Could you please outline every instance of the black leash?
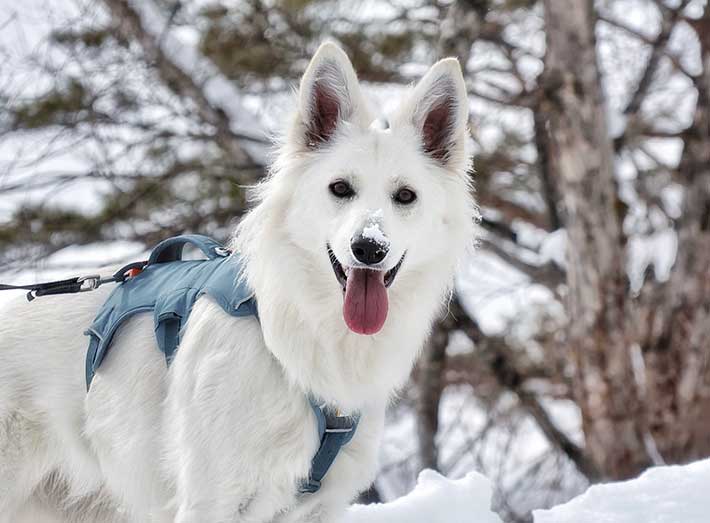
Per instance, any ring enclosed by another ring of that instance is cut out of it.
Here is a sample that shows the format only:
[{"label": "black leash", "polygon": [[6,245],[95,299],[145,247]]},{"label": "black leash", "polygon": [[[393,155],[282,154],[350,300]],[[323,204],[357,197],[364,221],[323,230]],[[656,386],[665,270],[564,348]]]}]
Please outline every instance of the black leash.
[{"label": "black leash", "polygon": [[52,295],[76,293],[90,291],[98,289],[102,285],[108,283],[120,283],[124,281],[129,277],[133,275],[130,271],[136,271],[140,272],[146,265],[146,261],[137,262],[131,263],[123,267],[113,275],[109,277],[103,277],[97,274],[85,276],[75,277],[67,279],[41,283],[26,285],[14,285],[0,284],[0,291],[5,290],[29,290],[26,296],[28,301],[33,301],[36,297]]}]

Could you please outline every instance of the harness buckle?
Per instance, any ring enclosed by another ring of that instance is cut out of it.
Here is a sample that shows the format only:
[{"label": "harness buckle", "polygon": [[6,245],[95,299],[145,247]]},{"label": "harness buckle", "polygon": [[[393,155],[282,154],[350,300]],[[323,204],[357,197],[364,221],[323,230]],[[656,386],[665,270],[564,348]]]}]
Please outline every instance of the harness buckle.
[{"label": "harness buckle", "polygon": [[85,292],[95,290],[101,285],[101,275],[89,275],[77,278],[77,283],[81,284],[78,292]]},{"label": "harness buckle", "polygon": [[325,433],[348,433],[353,431],[355,427],[351,426],[350,427],[338,428],[325,428]]},{"label": "harness buckle", "polygon": [[300,494],[311,494],[315,493],[320,489],[321,485],[321,481],[309,477],[300,484],[299,489]]}]

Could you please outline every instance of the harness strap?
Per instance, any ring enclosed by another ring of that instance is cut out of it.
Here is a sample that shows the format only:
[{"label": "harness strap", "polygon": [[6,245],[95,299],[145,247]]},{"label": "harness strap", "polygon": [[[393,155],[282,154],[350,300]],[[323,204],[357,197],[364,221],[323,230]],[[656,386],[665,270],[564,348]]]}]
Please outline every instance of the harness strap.
[{"label": "harness strap", "polygon": [[314,398],[308,398],[317,421],[320,445],[311,463],[311,468],[308,478],[302,482],[298,489],[300,494],[312,494],[319,490],[323,479],[334,462],[339,452],[353,437],[359,421],[359,415],[349,416],[339,416],[325,405],[318,403]]},{"label": "harness strap", "polygon": [[[208,259],[212,260],[228,256],[230,251],[214,240],[206,236],[195,234],[186,234],[166,239],[158,244],[151,253],[147,265],[172,262],[182,260],[184,247],[189,244],[199,249]],[[167,363],[170,363],[179,344],[184,319],[182,315],[171,312],[156,318],[156,336],[160,349],[165,355]],[[182,291],[176,299],[185,300],[184,295]]]},{"label": "harness strap", "polygon": [[180,335],[183,323],[183,316],[171,312],[157,317],[155,332],[158,345],[160,349],[165,355],[166,363],[170,365],[180,342]]}]

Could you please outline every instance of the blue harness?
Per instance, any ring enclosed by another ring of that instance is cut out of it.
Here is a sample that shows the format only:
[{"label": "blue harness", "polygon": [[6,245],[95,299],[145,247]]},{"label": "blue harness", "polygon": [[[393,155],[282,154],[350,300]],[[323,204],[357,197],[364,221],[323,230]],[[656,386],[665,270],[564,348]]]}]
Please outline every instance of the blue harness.
[{"label": "blue harness", "polygon": [[[216,301],[226,313],[234,317],[258,316],[256,300],[253,293],[239,276],[241,265],[238,257],[210,238],[199,235],[184,235],[166,239],[154,248],[142,271],[136,276],[125,280],[116,287],[99,311],[90,327],[84,333],[91,337],[86,358],[86,377],[87,389],[110,348],[113,336],[120,325],[135,314],[153,312],[157,342],[169,365],[180,342],[181,332],[197,299],[206,294]],[[318,491],[322,480],[335,460],[341,448],[352,440],[360,417],[339,416],[333,410],[309,395],[309,401],[316,418],[320,446],[312,461],[309,475],[299,486],[299,493],[313,493]],[[200,249],[208,259],[182,261],[182,252],[186,243]]]}]

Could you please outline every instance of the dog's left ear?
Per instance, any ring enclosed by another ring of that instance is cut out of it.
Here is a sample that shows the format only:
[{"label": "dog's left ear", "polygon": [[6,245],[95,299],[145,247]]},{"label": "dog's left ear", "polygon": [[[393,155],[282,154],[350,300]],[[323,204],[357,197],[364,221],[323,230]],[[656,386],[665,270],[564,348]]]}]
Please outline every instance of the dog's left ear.
[{"label": "dog's left ear", "polygon": [[436,63],[418,83],[410,96],[396,114],[393,126],[413,126],[421,141],[421,145],[424,153],[444,166],[456,168],[460,162],[465,161],[464,155],[466,139],[466,133],[469,111],[467,93],[460,65],[455,58],[447,58]]},{"label": "dog's left ear", "polygon": [[342,122],[349,122],[367,126],[367,111],[356,74],[351,63],[343,50],[334,43],[326,42],[320,46],[310,63],[301,81],[299,96],[299,115],[303,128],[305,144],[309,149],[315,149],[327,143],[332,139]]}]

